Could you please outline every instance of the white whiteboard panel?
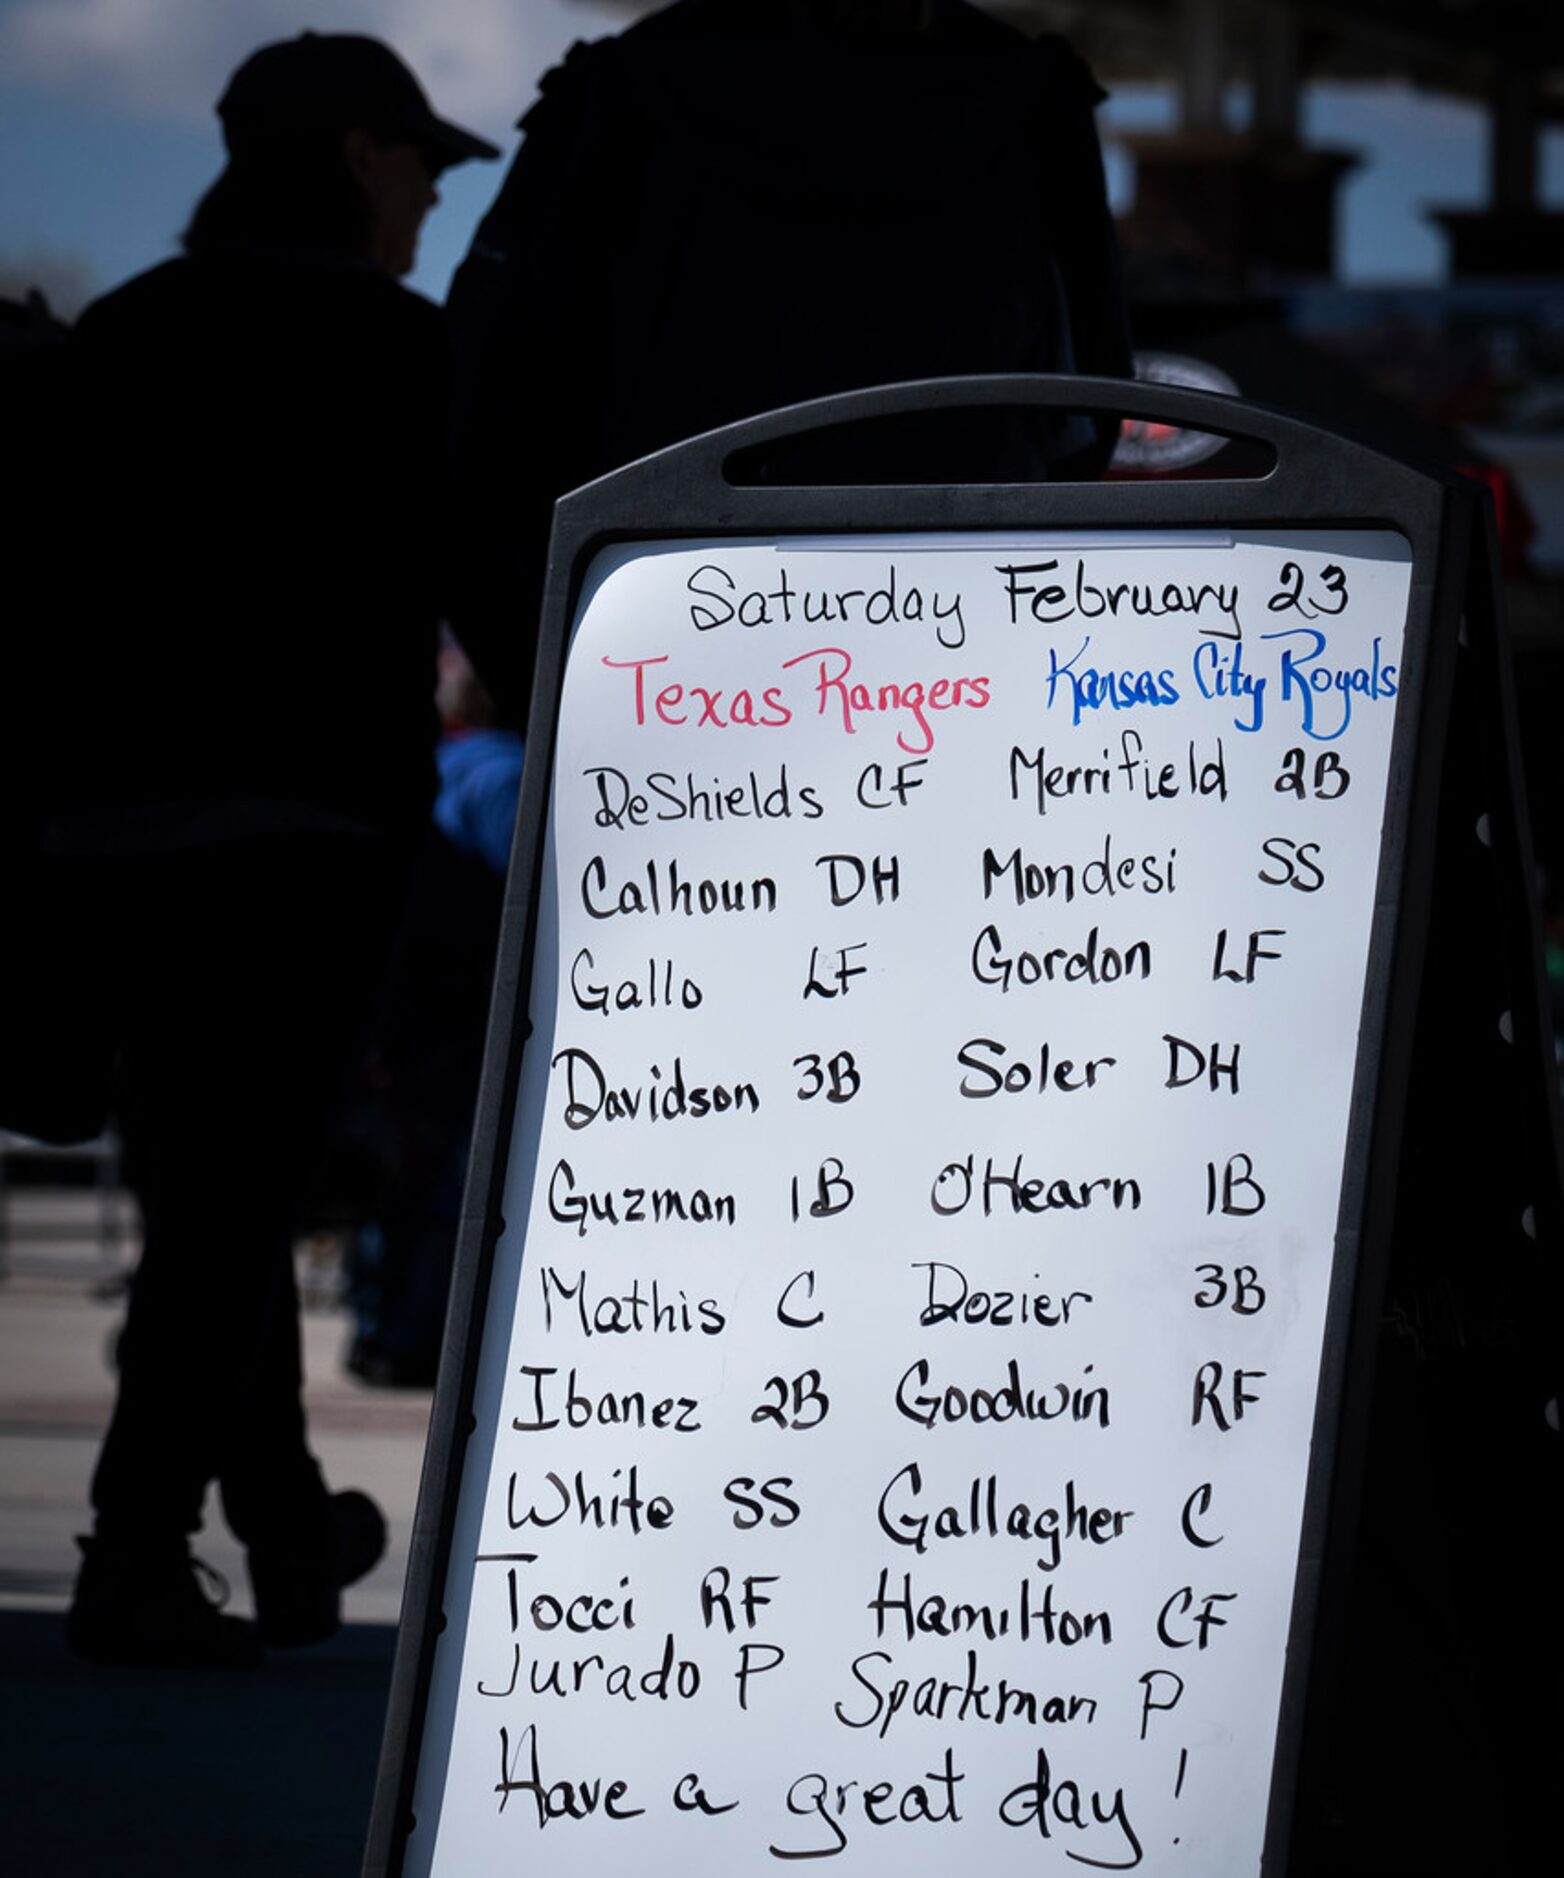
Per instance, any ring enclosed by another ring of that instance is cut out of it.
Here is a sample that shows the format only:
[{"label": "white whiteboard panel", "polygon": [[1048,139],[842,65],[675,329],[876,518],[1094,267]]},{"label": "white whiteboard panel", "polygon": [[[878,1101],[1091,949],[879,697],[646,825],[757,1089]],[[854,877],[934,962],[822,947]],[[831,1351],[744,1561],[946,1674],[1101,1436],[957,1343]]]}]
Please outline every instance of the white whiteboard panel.
[{"label": "white whiteboard panel", "polygon": [[599,556],[581,598],[559,714],[528,1046],[406,1867],[451,1878],[641,1870],[726,1878],[824,1858],[842,1874],[1111,1869],[1230,1878],[1260,1864],[1376,891],[1411,557],[1398,534],[1346,531],[637,543]]}]

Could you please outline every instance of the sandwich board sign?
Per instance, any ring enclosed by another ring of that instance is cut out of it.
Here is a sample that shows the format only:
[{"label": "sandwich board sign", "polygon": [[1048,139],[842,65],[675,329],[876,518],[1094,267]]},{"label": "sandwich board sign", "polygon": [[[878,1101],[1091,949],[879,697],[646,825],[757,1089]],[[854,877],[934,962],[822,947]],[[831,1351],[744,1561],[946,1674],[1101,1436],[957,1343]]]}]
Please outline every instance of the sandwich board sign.
[{"label": "sandwich board sign", "polygon": [[[1318,1617],[1353,1487],[1385,1261],[1440,817],[1433,811],[1480,512],[1458,487],[1232,400],[1095,381],[953,380],[823,401],[697,439],[566,498],[557,513],[523,798],[458,1274],[366,1870],[412,1874],[759,1873],[821,1860],[843,1874],[1128,1870],[1215,1878],[1285,1870]],[[1256,438],[1276,453],[1270,476],[1244,482],[867,489],[739,485],[739,456],[849,421],[968,405],[1083,405]]]}]

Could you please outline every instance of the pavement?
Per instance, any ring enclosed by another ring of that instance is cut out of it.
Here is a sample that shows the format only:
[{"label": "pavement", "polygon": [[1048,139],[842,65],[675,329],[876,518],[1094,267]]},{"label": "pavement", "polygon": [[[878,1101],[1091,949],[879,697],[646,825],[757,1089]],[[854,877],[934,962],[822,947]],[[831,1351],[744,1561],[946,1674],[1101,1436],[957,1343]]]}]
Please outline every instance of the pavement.
[{"label": "pavement", "polygon": [[[13,1878],[357,1878],[371,1801],[429,1406],[428,1394],[371,1390],[341,1373],[346,1328],[329,1257],[306,1259],[305,1361],[312,1440],[332,1485],[363,1487],[385,1508],[393,1539],[381,1566],[345,1596],[345,1624],[335,1639],[311,1649],[273,1655],[258,1672],[226,1674],[101,1669],[78,1662],[64,1650],[61,1620],[76,1572],[75,1534],[86,1529],[87,1485],[114,1394],[110,1357],[123,1306],[119,1290],[135,1249],[128,1232],[102,1234],[104,1196],[0,1193],[0,1871]],[[243,1561],[214,1507],[194,1548],[231,1583],[231,1611],[249,1610]]]}]

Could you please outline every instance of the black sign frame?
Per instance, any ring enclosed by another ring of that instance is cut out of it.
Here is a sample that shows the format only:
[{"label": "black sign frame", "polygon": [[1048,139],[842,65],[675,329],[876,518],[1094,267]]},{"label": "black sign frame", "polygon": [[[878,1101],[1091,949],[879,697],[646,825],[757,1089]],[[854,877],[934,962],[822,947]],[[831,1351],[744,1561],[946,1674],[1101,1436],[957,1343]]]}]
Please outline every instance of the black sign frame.
[{"label": "black sign frame", "polygon": [[[1437,805],[1462,621],[1497,630],[1497,607],[1470,601],[1489,586],[1483,497],[1471,481],[1434,467],[1416,468],[1276,413],[1226,397],[1106,379],[1006,376],[936,380],[847,394],[764,415],[670,448],[572,493],[557,504],[544,597],[526,759],[446,1337],[412,1539],[401,1629],[365,1863],[365,1878],[393,1878],[403,1867],[466,1443],[475,1426],[471,1410],[524,1050],[556,723],[572,623],[586,568],[605,545],[647,540],[1018,530],[1391,528],[1411,544],[1411,582],[1364,1007],[1314,1433],[1262,1865],[1269,1878],[1287,1869],[1310,1684],[1328,1671],[1327,1648],[1342,1603],[1373,1383],[1378,1313],[1394,1223],[1396,1169],[1427,930],[1425,919],[1440,836]],[[975,408],[1111,412],[1257,443],[1275,453],[1270,474],[1244,479],[930,486],[780,486],[730,480],[732,463],[844,425]]]}]

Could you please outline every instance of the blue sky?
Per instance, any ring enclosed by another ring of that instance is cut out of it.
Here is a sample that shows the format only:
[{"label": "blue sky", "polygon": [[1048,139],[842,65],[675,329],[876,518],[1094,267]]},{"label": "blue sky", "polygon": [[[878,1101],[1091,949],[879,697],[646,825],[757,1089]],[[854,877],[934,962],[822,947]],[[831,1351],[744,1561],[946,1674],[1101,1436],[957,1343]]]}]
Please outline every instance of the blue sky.
[{"label": "blue sky", "polygon": [[[624,11],[592,0],[172,0],[0,0],[0,285],[41,279],[66,310],[169,254],[193,203],[221,164],[221,147],[211,106],[232,66],[253,46],[313,26],[379,33],[410,58],[440,110],[512,149],[514,119],[571,40],[615,30]],[[1479,206],[1483,198],[1483,121],[1474,108],[1402,87],[1315,87],[1306,98],[1306,133],[1311,140],[1361,152],[1365,163],[1344,187],[1339,266],[1343,279],[1366,283],[1438,280],[1443,272],[1443,242],[1425,214],[1433,206]],[[503,166],[472,164],[443,180],[444,203],[429,222],[414,285],[440,297]],[[1112,98],[1101,117],[1105,134],[1172,122],[1167,94],[1137,89]],[[1564,133],[1544,140],[1545,198],[1564,204]],[[1110,175],[1120,196],[1130,187],[1130,166],[1110,148]]]}]

